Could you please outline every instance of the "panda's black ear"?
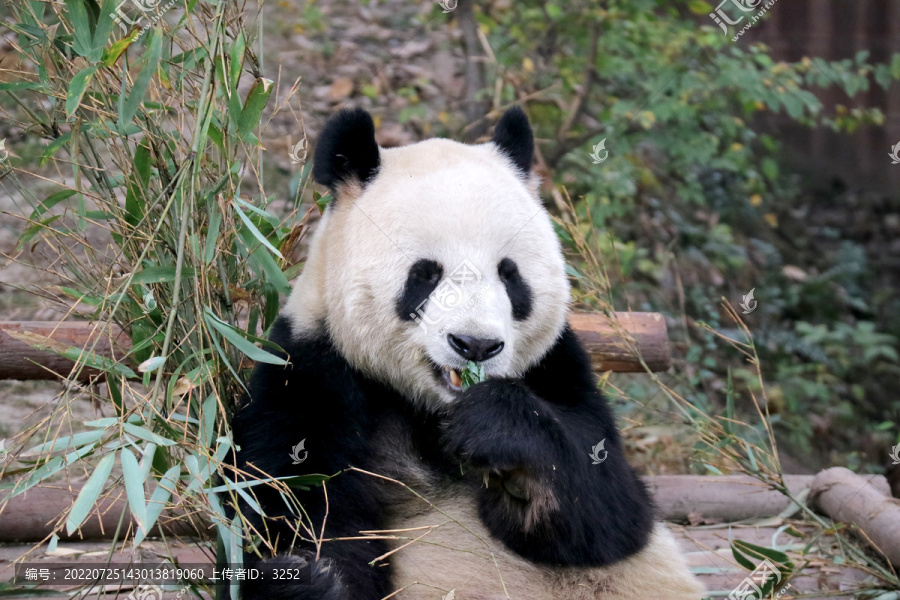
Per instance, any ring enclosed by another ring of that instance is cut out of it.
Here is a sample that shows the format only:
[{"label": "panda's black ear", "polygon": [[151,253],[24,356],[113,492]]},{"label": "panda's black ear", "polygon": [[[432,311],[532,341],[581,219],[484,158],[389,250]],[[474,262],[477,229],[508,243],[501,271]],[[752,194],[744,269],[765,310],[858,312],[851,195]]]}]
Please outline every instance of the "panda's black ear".
[{"label": "panda's black ear", "polygon": [[519,170],[525,175],[530,174],[534,149],[534,140],[532,130],[526,114],[520,106],[514,106],[506,111],[496,126],[492,140],[505,155],[510,158]]},{"label": "panda's black ear", "polygon": [[318,139],[314,157],[313,176],[318,183],[328,187],[334,194],[338,185],[356,180],[363,185],[375,176],[380,164],[379,148],[375,140],[374,123],[369,113],[362,109],[347,109],[334,114],[326,124]]}]

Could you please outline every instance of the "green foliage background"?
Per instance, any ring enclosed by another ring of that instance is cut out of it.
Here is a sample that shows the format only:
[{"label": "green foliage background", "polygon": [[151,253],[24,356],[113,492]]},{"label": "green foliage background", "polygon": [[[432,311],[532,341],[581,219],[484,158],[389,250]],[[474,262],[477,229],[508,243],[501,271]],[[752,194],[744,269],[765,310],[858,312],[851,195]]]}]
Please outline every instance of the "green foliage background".
[{"label": "green foliage background", "polygon": [[[841,230],[822,231],[793,214],[841,203],[811,188],[786,165],[783,142],[764,118],[775,116],[849,135],[862,128],[883,127],[886,118],[880,108],[862,106],[857,98],[872,87],[892,88],[900,77],[900,53],[884,63],[872,64],[866,51],[835,62],[810,55],[794,63],[776,59],[764,44],[733,43],[708,17],[715,7],[703,1],[679,2],[640,0],[581,4],[519,2],[505,10],[486,11],[476,16],[490,39],[505,83],[500,94],[485,99],[491,109],[526,97],[547,174],[571,196],[575,214],[559,216],[576,225],[604,268],[599,276],[587,274],[583,248],[570,244],[577,299],[589,307],[663,311],[685,326],[670,328],[682,378],[673,386],[694,406],[715,413],[723,407],[726,375],[731,368],[741,388],[759,394],[755,373],[716,343],[716,333],[733,336],[739,333],[720,310],[723,297],[736,308],[743,295],[754,289],[759,308],[746,318],[760,353],[777,434],[790,452],[813,468],[837,463],[864,470],[881,470],[898,438],[900,403],[892,391],[900,382],[897,281],[871,264],[884,247],[863,245]],[[843,92],[844,104],[824,105],[816,93],[836,89]],[[639,381],[628,385],[628,398],[646,398],[653,393]],[[602,141],[610,157],[600,165],[593,164],[591,149]],[[623,408],[642,419],[648,410],[627,400]],[[742,406],[752,413],[747,393]]]}]

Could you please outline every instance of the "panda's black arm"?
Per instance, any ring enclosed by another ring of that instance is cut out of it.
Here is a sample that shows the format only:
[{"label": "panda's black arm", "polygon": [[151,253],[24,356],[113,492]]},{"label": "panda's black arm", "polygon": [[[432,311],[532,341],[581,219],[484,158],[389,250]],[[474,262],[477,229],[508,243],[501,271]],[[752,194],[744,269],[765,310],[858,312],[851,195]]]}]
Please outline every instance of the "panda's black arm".
[{"label": "panda's black arm", "polygon": [[[479,512],[486,527],[515,552],[535,562],[573,566],[598,566],[612,563],[638,552],[646,543],[653,526],[653,511],[649,494],[624,457],[613,415],[605,400],[596,389],[588,356],[568,327],[549,354],[521,380],[490,380],[470,387],[450,409],[445,434],[448,448],[488,482],[479,489]],[[604,448],[592,451],[602,441]]]},{"label": "panda's black arm", "polygon": [[[365,469],[370,452],[368,432],[372,432],[372,414],[356,374],[332,346],[327,336],[297,340],[291,335],[290,323],[282,317],[274,324],[271,338],[289,354],[289,367],[259,363],[253,372],[248,397],[231,422],[238,451],[235,460],[237,468],[252,475],[280,477],[313,473],[336,474],[354,465]],[[250,488],[267,517],[262,517],[242,501],[240,510],[252,526],[275,542],[276,557],[266,559],[283,566],[295,566],[305,560],[312,563],[312,581],[307,585],[274,585],[274,581],[245,585],[244,598],[291,598],[295,600],[378,600],[389,593],[390,576],[387,568],[367,566],[373,559],[388,551],[382,540],[335,541],[322,543],[319,561],[314,561],[315,547],[296,538],[295,529],[310,537],[297,523],[298,519],[274,488],[264,484]],[[328,502],[326,519],[326,496],[322,487],[293,493],[308,515],[317,538],[325,522],[324,538],[359,537],[359,531],[380,529],[383,508],[377,504],[374,479],[346,470],[326,483]],[[305,439],[304,450],[291,451]],[[247,559],[252,563],[259,558],[248,554]]]}]

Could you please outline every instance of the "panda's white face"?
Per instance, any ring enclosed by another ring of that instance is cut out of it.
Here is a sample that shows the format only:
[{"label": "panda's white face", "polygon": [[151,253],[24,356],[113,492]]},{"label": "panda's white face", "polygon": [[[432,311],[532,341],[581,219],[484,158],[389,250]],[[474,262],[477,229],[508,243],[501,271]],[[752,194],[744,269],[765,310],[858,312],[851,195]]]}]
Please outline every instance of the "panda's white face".
[{"label": "panda's white face", "polygon": [[363,186],[353,182],[339,186],[335,203],[326,211],[312,243],[306,268],[285,310],[300,331],[313,330],[324,322],[337,347],[353,366],[427,406],[452,401],[460,390],[459,375],[470,360],[483,365],[486,377],[515,377],[536,363],[550,348],[563,329],[569,293],[561,250],[549,217],[538,200],[535,176],[525,177],[493,143],[471,146],[437,138],[402,148],[381,149],[379,173]]}]

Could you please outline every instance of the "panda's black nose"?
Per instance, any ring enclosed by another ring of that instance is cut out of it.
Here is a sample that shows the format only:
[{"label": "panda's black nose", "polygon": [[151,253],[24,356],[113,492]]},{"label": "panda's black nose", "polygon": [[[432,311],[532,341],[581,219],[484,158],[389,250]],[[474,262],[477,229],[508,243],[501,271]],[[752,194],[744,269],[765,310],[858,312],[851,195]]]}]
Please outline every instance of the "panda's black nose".
[{"label": "panda's black nose", "polygon": [[451,347],[460,355],[464,358],[470,361],[479,362],[489,359],[499,354],[504,349],[504,342],[498,339],[493,339],[477,338],[465,335],[458,335],[448,334],[448,341]]}]

